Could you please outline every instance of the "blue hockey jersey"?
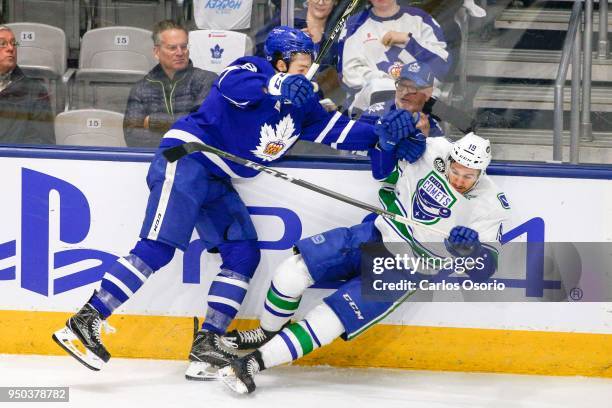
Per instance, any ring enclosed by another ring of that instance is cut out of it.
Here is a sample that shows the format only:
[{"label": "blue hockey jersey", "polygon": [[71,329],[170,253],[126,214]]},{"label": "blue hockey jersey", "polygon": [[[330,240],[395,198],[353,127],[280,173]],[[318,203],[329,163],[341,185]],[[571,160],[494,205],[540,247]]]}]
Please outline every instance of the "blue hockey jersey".
[{"label": "blue hockey jersey", "polygon": [[[235,61],[222,72],[198,111],[179,119],[162,138],[160,148],[165,148],[186,142],[201,142],[249,160],[263,164],[279,160],[298,139],[325,144],[337,149],[350,150],[367,150],[376,144],[377,138],[374,134],[372,125],[366,121],[354,121],[338,113],[328,113],[319,104],[317,98],[313,98],[298,109],[288,101],[281,100],[267,93],[268,82],[275,72],[268,60],[257,57],[244,57]],[[223,177],[253,177],[259,172],[206,152],[193,155],[216,175]]]}]

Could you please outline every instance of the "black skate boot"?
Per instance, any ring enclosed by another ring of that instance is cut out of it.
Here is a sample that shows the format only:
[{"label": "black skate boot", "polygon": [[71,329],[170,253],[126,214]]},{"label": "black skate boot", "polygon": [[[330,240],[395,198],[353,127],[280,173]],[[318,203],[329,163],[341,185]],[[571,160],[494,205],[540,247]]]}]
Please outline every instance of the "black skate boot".
[{"label": "black skate boot", "polygon": [[253,350],[260,347],[267,342],[279,332],[277,331],[268,331],[260,327],[254,329],[241,331],[236,329],[229,332],[222,337],[222,343],[227,347],[239,350]]},{"label": "black skate boot", "polygon": [[[72,356],[88,368],[96,371],[100,370],[104,363],[108,362],[111,356],[101,341],[100,334],[101,328],[104,327],[106,332],[111,333],[115,331],[102,317],[94,307],[87,303],[74,315],[67,320],[66,327],[54,333],[52,337],[56,343]],[[84,347],[85,351],[81,351]]]},{"label": "black skate boot", "polygon": [[189,356],[190,364],[186,371],[185,375],[186,379],[204,381],[218,379],[217,372],[219,368],[227,365],[233,359],[237,357],[237,355],[221,347],[220,342],[221,337],[217,334],[209,331],[200,330],[196,331],[199,325],[196,317],[194,321],[194,338],[191,350]]},{"label": "black skate boot", "polygon": [[252,393],[256,389],[256,385],[254,381],[254,375],[266,368],[261,357],[261,353],[257,350],[256,351],[245,356],[231,361],[229,365],[220,369],[219,372],[219,376],[225,385],[234,391],[240,394]]}]

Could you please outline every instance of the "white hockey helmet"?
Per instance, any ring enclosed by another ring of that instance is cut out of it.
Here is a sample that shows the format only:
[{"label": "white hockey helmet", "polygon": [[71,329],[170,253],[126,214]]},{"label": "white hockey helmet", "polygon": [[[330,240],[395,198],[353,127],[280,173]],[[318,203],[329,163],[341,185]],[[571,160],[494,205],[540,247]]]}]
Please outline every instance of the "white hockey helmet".
[{"label": "white hockey helmet", "polygon": [[454,161],[466,167],[473,169],[481,170],[481,174],[485,171],[491,161],[491,148],[489,140],[483,138],[471,132],[460,139],[453,143],[450,154],[450,158]]}]

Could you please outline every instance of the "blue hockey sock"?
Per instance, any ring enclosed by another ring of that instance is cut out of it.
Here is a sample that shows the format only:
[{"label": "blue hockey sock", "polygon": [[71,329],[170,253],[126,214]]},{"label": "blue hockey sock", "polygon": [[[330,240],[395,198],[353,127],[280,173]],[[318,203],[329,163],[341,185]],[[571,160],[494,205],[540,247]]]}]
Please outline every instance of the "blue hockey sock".
[{"label": "blue hockey sock", "polygon": [[166,265],[172,260],[175,250],[172,246],[156,241],[141,238],[128,256],[118,259],[104,275],[102,281],[100,289],[94,293],[89,302],[104,318],[108,318],[111,314],[142,286],[149,276],[157,270]]},{"label": "blue hockey sock", "polygon": [[228,326],[234,319],[247,292],[250,279],[243,275],[223,268],[215,278],[210,287],[207,300],[208,308],[205,320],[202,329],[220,334],[225,334]]},{"label": "blue hockey sock", "polygon": [[131,297],[143,284],[146,280],[154,271],[150,268],[139,258],[135,255],[132,254],[118,259],[114,265],[107,271],[103,277],[100,289],[94,293],[89,302],[105,318],[109,317],[114,311]]}]

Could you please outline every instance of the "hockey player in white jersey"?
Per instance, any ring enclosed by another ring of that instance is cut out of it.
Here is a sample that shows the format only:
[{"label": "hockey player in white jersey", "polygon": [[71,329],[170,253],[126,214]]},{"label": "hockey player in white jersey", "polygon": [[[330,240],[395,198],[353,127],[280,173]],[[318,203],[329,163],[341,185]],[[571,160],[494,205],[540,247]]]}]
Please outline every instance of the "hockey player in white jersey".
[{"label": "hockey player in white jersey", "polygon": [[[380,191],[380,199],[386,209],[448,233],[446,237],[423,228],[416,228],[388,220],[382,217],[347,228],[338,228],[299,241],[295,247],[295,254],[283,262],[277,269],[266,297],[260,327],[224,338],[227,344],[244,349],[257,344],[257,350],[233,361],[219,372],[224,383],[238,393],[249,393],[255,390],[254,375],[259,371],[295,360],[331,342],[338,337],[349,340],[362,333],[395,309],[411,292],[400,293],[391,301],[367,301],[362,295],[360,269],[362,243],[407,242],[415,253],[432,250],[428,243],[442,243],[450,255],[456,258],[482,258],[482,264],[466,272],[470,279],[480,282],[488,279],[497,269],[496,247],[484,242],[499,242],[503,223],[509,216],[508,200],[485,173],[491,159],[491,150],[489,141],[471,133],[454,143],[442,138],[427,138],[425,143],[418,141],[412,144],[413,155],[408,155],[406,160],[394,160],[395,148],[383,144],[381,154],[371,159],[375,178],[383,179],[383,187]],[[342,286],[306,315],[303,320],[285,326],[298,308],[303,292],[315,282],[346,281]]]}]

